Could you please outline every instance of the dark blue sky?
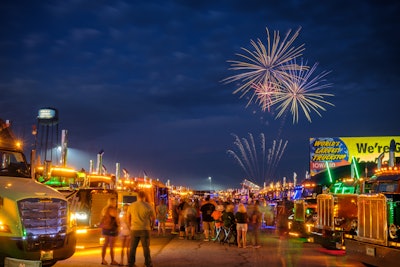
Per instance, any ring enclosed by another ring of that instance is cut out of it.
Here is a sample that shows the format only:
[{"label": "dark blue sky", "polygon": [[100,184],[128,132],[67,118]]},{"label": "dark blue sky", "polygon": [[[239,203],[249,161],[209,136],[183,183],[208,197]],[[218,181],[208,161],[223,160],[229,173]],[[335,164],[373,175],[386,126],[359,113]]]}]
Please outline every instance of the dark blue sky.
[{"label": "dark blue sky", "polygon": [[[272,179],[292,178],[295,171],[302,180],[308,167],[309,154],[308,143],[309,137],[399,135],[398,106],[400,95],[399,87],[400,5],[399,1],[314,1],[310,0],[298,1],[236,1],[232,0],[214,1],[101,1],[73,0],[69,1],[0,1],[0,117],[13,121],[14,132],[32,145],[31,126],[35,124],[38,110],[43,107],[53,107],[59,110],[59,129],[68,129],[70,152],[68,162],[78,168],[89,169],[89,159],[96,160],[97,152],[104,148],[104,162],[109,172],[114,172],[117,161],[134,176],[141,175],[145,171],[151,177],[176,184],[201,189],[208,189],[211,175],[214,188],[240,187],[240,182],[247,176],[235,160],[227,154],[227,150],[235,148],[233,134],[243,137],[264,133],[268,142],[281,139],[289,142]],[[282,38],[290,28],[295,32],[300,26],[301,32],[294,45],[305,45],[303,57],[310,64],[319,63],[318,72],[331,71],[325,79],[334,85],[324,91],[336,95],[328,100],[336,106],[327,106],[321,117],[311,112],[312,124],[301,113],[298,124],[292,124],[291,118],[275,119],[275,114],[261,111],[260,106],[252,105],[246,108],[247,100],[232,92],[238,87],[235,83],[225,84],[220,81],[234,74],[227,60],[238,59],[234,54],[242,52],[241,47],[251,49],[250,41],[259,39],[267,45],[266,30],[279,31]],[[84,158],[76,156],[76,150],[86,153]]]}]

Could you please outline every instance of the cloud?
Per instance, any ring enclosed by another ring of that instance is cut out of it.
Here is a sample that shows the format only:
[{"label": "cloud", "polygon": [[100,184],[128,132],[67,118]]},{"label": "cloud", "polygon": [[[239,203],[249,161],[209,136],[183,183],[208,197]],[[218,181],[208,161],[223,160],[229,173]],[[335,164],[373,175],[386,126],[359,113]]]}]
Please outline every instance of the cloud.
[{"label": "cloud", "polygon": [[[398,16],[400,4],[394,1],[385,2],[357,1],[276,1],[272,3],[260,0],[242,1],[229,0],[217,1],[106,1],[73,0],[41,3],[3,1],[0,5],[2,23],[0,47],[0,112],[3,118],[15,121],[17,129],[29,129],[36,121],[36,115],[39,108],[48,106],[58,108],[60,115],[60,127],[70,130],[71,146],[94,156],[103,147],[110,170],[117,160],[133,172],[143,169],[158,176],[185,183],[200,181],[205,177],[221,177],[221,184],[238,184],[244,176],[239,166],[226,155],[226,149],[232,146],[231,132],[241,135],[264,132],[270,139],[279,138],[289,139],[289,144],[276,178],[297,172],[300,178],[308,163],[308,137],[315,136],[383,135],[398,133],[395,124],[397,103],[400,95],[398,70],[400,38],[395,31],[400,23]],[[291,125],[289,120],[274,120],[275,114],[264,113],[255,105],[245,108],[247,100],[232,94],[237,84],[222,84],[222,80],[232,74],[228,62],[243,48],[251,48],[250,41],[259,38],[266,44],[266,26],[272,32],[276,29],[283,37],[289,29],[303,28],[295,45],[305,44],[304,58],[311,65],[319,61],[318,71],[332,71],[326,78],[331,84],[335,107],[314,118],[311,125],[301,118],[299,125]]]}]

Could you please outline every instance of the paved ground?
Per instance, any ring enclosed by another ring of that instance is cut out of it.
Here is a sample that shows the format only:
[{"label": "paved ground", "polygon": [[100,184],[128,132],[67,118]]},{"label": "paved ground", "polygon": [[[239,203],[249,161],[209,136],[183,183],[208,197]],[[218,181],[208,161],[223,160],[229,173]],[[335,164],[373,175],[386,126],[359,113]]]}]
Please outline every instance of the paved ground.
[{"label": "paved ground", "polygon": [[[151,252],[154,266],[158,267],[217,266],[241,267],[246,266],[256,267],[275,266],[316,266],[355,266],[357,267],[364,266],[360,263],[352,261],[343,253],[334,252],[323,249],[318,244],[307,243],[304,239],[282,238],[276,235],[274,231],[262,231],[262,247],[257,249],[252,247],[240,248],[232,245],[222,244],[218,242],[205,242],[202,235],[198,235],[196,240],[181,240],[175,235],[168,234],[166,237],[158,237],[154,231],[151,243]],[[80,243],[85,239],[86,249],[78,249],[74,256],[67,260],[58,262],[55,267],[83,267],[100,266],[100,247],[97,241],[99,237],[95,232],[85,238],[81,238]],[[137,252],[137,266],[143,266],[143,257],[142,250],[140,247]],[[117,260],[120,260],[120,248],[116,249]]]}]

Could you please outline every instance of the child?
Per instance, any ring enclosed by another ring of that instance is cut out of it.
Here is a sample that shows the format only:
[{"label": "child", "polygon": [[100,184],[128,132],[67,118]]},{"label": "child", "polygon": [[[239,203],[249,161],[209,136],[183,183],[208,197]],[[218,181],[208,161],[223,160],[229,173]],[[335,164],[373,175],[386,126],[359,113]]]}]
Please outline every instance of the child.
[{"label": "child", "polygon": [[130,249],[130,239],[131,233],[129,225],[129,219],[127,215],[128,205],[124,205],[122,211],[120,215],[120,229],[121,249],[121,258],[120,265],[123,265],[124,261],[124,256],[126,250],[127,259],[129,259]]}]

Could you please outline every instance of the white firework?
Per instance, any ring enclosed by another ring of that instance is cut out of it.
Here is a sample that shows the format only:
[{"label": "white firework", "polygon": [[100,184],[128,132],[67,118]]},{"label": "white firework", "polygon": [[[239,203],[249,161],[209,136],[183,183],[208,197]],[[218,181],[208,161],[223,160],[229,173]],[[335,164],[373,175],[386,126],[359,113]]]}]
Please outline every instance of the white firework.
[{"label": "white firework", "polygon": [[[230,70],[239,71],[242,73],[231,76],[223,80],[223,82],[228,83],[239,81],[243,83],[240,87],[235,90],[234,94],[242,91],[241,98],[253,89],[251,88],[256,84],[264,85],[268,83],[270,85],[279,84],[281,79],[285,79],[288,75],[287,71],[293,69],[298,69],[298,66],[289,63],[294,59],[299,57],[304,49],[304,45],[300,45],[299,47],[292,47],[293,43],[298,36],[301,29],[300,27],[290,38],[291,31],[290,29],[282,41],[281,40],[279,31],[274,31],[274,36],[272,40],[271,39],[268,28],[266,28],[268,43],[266,48],[259,38],[256,42],[251,39],[251,44],[254,49],[254,51],[244,48],[241,49],[247,53],[243,54],[235,54],[243,59],[243,61],[235,60],[228,60],[231,64]],[[252,102],[255,95],[254,91],[248,103],[249,104]]]},{"label": "white firework", "polygon": [[273,140],[271,148],[267,148],[266,139],[263,133],[260,134],[260,147],[257,146],[252,134],[250,132],[248,138],[239,138],[236,134],[231,134],[235,137],[234,145],[236,146],[236,150],[228,150],[227,153],[233,157],[244,171],[246,174],[248,179],[256,183],[261,183],[267,180],[270,181],[274,180],[274,175],[280,161],[285,151],[288,141],[278,140]]},{"label": "white firework", "polygon": [[325,97],[330,97],[335,95],[328,93],[320,93],[319,91],[333,85],[325,82],[327,81],[323,78],[330,72],[323,72],[313,77],[312,76],[317,67],[317,62],[308,70],[293,70],[289,71],[289,79],[285,79],[281,81],[282,83],[280,90],[275,91],[271,105],[277,105],[276,109],[278,113],[275,118],[278,118],[287,111],[291,112],[293,119],[293,123],[298,123],[299,115],[300,112],[304,113],[308,121],[312,122],[310,114],[313,111],[321,117],[320,110],[327,111],[323,105],[328,105],[333,106],[335,105],[325,100]]},{"label": "white firework", "polygon": [[270,112],[274,108],[277,112],[276,119],[280,117],[285,113],[290,112],[293,118],[293,124],[298,122],[300,113],[304,114],[309,122],[312,122],[310,113],[314,112],[320,116],[320,111],[326,111],[325,105],[335,106],[324,98],[335,95],[327,93],[322,93],[319,91],[332,86],[323,79],[329,72],[324,72],[312,78],[312,76],[318,64],[314,64],[310,69],[305,63],[297,64],[296,58],[299,57],[304,49],[304,44],[297,47],[291,46],[299,34],[300,28],[290,37],[291,30],[281,42],[279,32],[274,32],[274,37],[272,43],[268,29],[267,30],[268,44],[267,49],[259,39],[257,43],[251,40],[251,43],[255,51],[242,48],[248,54],[236,54],[245,61],[231,61],[231,70],[242,72],[222,80],[227,83],[234,82],[240,82],[239,86],[234,92],[234,94],[241,92],[241,97],[251,92],[251,96],[248,101],[247,106],[253,103],[259,104],[262,110]]}]

